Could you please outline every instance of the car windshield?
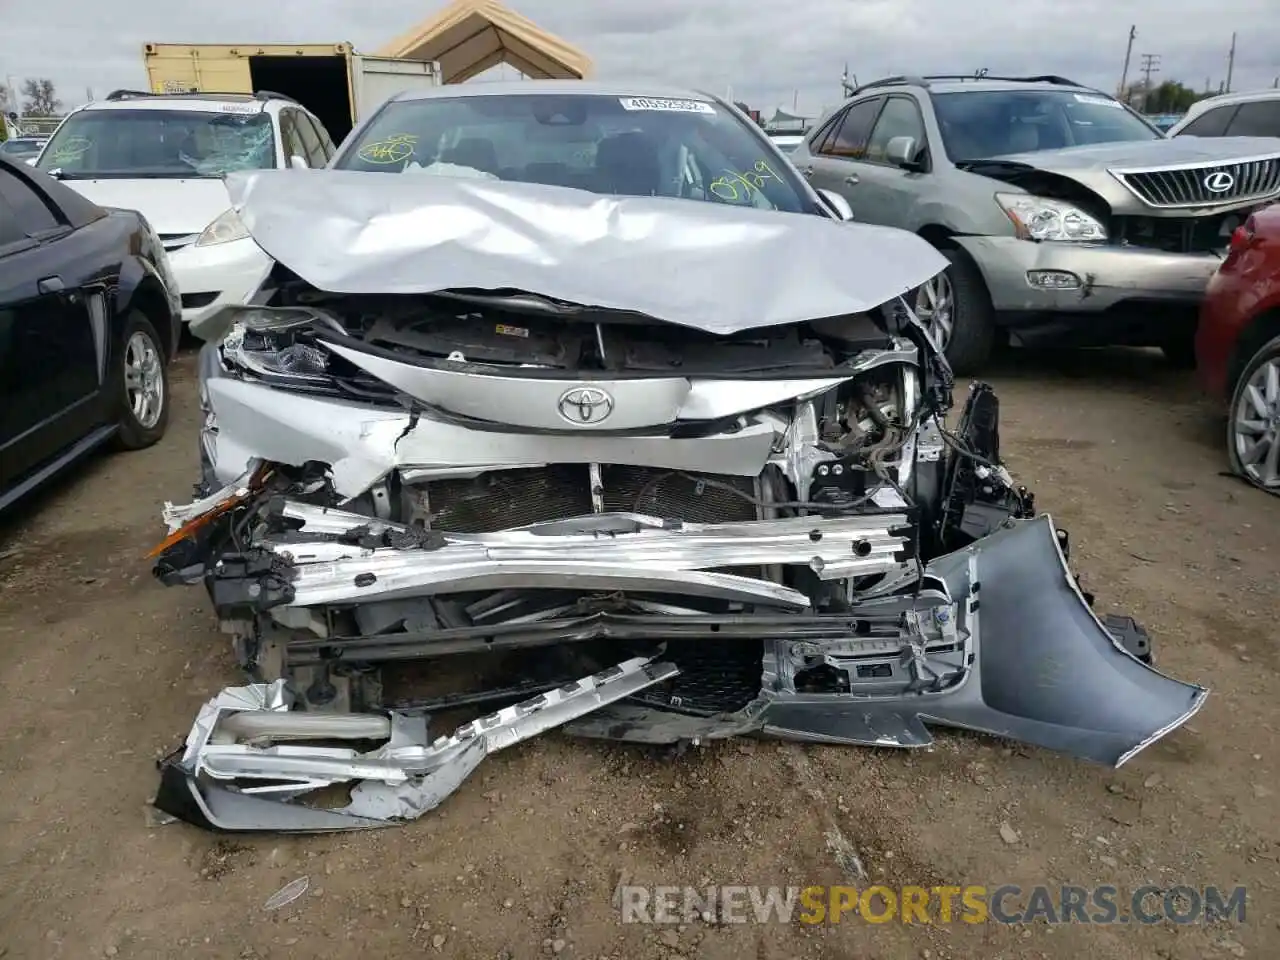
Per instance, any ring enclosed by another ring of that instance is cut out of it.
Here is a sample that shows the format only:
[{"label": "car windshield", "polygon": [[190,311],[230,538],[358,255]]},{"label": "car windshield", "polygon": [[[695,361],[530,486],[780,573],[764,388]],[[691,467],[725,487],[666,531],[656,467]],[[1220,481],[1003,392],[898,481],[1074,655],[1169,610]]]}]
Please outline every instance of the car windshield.
[{"label": "car windshield", "polygon": [[12,139],[0,143],[0,151],[9,156],[24,158],[32,157],[39,153],[41,146],[41,142],[33,139]]},{"label": "car windshield", "polygon": [[693,99],[593,95],[483,94],[399,101],[388,103],[342,152],[333,165],[339,169],[485,178],[571,187],[602,194],[685,198],[791,212],[812,212],[812,204],[796,176],[760,136],[719,104]]},{"label": "car windshield", "polygon": [[231,171],[270,168],[276,165],[272,119],[255,104],[225,104],[225,112],[146,109],[117,109],[85,110],[69,117],[52,137],[37,166],[44,171],[58,171],[65,178],[218,178]]},{"label": "car windshield", "polygon": [[1116,99],[1091,91],[1038,90],[966,91],[933,94],[935,110],[947,154],[954,163],[1043,150],[1122,141],[1141,141],[1161,139],[1162,135]]}]

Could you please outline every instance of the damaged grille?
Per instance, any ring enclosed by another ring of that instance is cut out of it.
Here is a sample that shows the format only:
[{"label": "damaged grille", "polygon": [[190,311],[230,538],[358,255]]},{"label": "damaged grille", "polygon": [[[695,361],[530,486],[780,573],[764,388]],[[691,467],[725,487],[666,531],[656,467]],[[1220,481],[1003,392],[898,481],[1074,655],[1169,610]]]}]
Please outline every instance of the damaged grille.
[{"label": "damaged grille", "polygon": [[1246,220],[1252,208],[1246,208],[1223,216],[1199,217],[1168,217],[1122,216],[1113,218],[1111,234],[1119,241],[1141,247],[1175,253],[1204,253],[1221,252],[1228,246],[1232,232]]},{"label": "damaged grille", "polygon": [[680,671],[670,681],[646,689],[630,698],[635,702],[663,707],[677,712],[699,715],[736,712],[761,695],[763,643],[759,641],[701,639],[691,642],[669,642],[666,648],[666,659],[677,664]]},{"label": "damaged grille", "polygon": [[1114,175],[1140,199],[1151,207],[1166,208],[1190,207],[1262,200],[1280,193],[1280,157],[1269,157],[1238,162],[1159,170],[1113,171]]},{"label": "damaged grille", "polygon": [[[475,478],[436,480],[407,489],[410,522],[449,532],[485,533],[592,513],[591,473],[587,465],[560,464],[538,469],[493,471]],[[641,467],[610,465],[601,468],[603,512],[634,512],[672,520],[705,523],[757,520],[759,508],[747,498],[755,498],[755,481],[744,477],[693,474]]]}]

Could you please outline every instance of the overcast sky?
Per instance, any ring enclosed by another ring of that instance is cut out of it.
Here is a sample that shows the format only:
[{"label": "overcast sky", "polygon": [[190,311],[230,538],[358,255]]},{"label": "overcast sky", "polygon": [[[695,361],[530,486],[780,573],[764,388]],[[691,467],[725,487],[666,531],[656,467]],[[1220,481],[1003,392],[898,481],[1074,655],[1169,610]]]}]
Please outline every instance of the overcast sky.
[{"label": "overcast sky", "polygon": [[[594,60],[598,77],[658,80],[726,93],[768,112],[797,100],[802,113],[838,101],[844,63],[862,82],[889,73],[967,72],[985,66],[993,73],[1056,73],[1112,91],[1118,82],[1130,24],[1138,27],[1130,78],[1137,76],[1142,52],[1161,55],[1159,79],[1176,79],[1201,89],[1208,77],[1215,90],[1225,76],[1232,31],[1239,33],[1232,89],[1270,87],[1280,72],[1280,0],[805,0],[801,3],[750,0],[511,0],[510,6],[584,50]],[[143,42],[351,42],[368,53],[446,5],[440,0],[414,4],[328,0],[0,0],[0,78],[50,77],[66,104],[83,102],[87,87],[100,97],[112,88],[146,86],[140,49]]]}]

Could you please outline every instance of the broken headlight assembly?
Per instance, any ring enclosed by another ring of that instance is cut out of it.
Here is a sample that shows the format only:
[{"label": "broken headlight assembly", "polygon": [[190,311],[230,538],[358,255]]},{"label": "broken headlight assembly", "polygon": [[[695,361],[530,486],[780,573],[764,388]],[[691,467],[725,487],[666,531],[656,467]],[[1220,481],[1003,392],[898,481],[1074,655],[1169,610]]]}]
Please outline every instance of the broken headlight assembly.
[{"label": "broken headlight assembly", "polygon": [[217,217],[204,229],[195,242],[196,247],[206,247],[248,238],[250,234],[235,209],[228,209]]},{"label": "broken headlight assembly", "polygon": [[1030,195],[997,193],[994,199],[1012,222],[1019,239],[1038,241],[1103,242],[1107,240],[1107,228],[1096,218],[1074,204],[1060,200]]},{"label": "broken headlight assembly", "polygon": [[251,307],[235,310],[231,318],[232,325],[221,345],[223,359],[232,366],[265,380],[287,386],[303,387],[329,383],[330,353],[315,343],[311,335],[317,326],[337,325],[332,319],[318,312],[307,309],[285,308],[264,309]]}]

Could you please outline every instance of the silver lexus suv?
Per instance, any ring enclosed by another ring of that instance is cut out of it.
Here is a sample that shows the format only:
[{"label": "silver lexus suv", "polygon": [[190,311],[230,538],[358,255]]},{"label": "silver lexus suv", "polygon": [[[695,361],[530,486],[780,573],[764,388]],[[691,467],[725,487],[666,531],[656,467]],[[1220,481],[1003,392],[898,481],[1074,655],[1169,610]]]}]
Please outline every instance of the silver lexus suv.
[{"label": "silver lexus suv", "polygon": [[1023,343],[1158,345],[1176,363],[1188,363],[1197,306],[1235,228],[1256,208],[1280,198],[1280,137],[1166,138],[1136,113],[1107,94],[1052,76],[1010,79],[984,76],[893,77],[860,87],[847,102],[816,123],[791,160],[815,187],[840,192],[859,221],[905,228],[928,238],[951,262],[947,270],[917,292],[917,312],[928,322],[958,372],[972,371],[984,362],[999,334]]}]

